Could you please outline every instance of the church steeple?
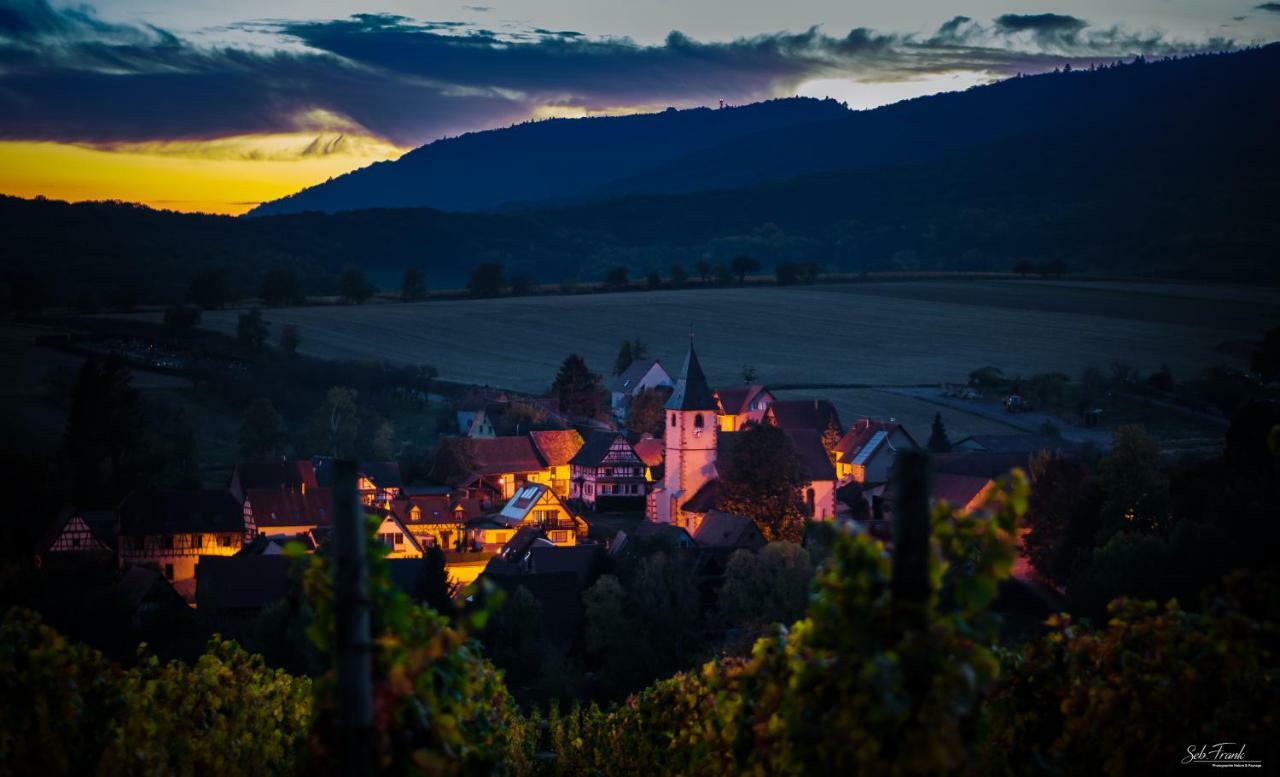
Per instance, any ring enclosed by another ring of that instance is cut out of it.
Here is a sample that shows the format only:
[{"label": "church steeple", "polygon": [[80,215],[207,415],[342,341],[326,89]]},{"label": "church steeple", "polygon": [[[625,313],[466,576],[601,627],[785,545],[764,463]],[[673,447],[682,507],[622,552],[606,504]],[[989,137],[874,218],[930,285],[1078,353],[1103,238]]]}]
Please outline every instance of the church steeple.
[{"label": "church steeple", "polygon": [[695,351],[692,336],[690,336],[689,350],[681,372],[678,378],[673,392],[665,406],[666,410],[687,411],[714,411],[718,408],[713,394],[708,385]]}]

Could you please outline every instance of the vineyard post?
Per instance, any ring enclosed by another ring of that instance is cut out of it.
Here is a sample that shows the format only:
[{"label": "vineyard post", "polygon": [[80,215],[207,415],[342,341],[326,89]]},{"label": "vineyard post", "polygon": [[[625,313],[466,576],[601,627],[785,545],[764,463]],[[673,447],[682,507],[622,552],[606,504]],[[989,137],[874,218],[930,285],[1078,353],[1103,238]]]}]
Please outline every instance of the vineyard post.
[{"label": "vineyard post", "polygon": [[340,767],[342,775],[367,775],[373,772],[373,734],[371,625],[365,527],[357,490],[357,464],[349,460],[334,460],[334,590],[335,594],[337,707],[340,753]]},{"label": "vineyard post", "polygon": [[931,590],[929,575],[930,529],[930,464],[928,454],[920,451],[904,451],[897,453],[894,461],[893,552],[891,589],[895,613],[901,629],[908,630],[919,630],[926,627],[928,606]]}]

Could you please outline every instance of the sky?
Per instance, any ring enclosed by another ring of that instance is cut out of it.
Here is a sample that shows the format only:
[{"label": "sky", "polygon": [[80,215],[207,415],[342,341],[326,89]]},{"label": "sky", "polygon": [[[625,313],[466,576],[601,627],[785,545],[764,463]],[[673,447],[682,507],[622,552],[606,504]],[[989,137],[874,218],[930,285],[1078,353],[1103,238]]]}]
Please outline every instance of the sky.
[{"label": "sky", "polygon": [[0,193],[71,200],[122,199],[168,209],[232,214],[443,137],[534,119],[614,114],[752,101],[794,95],[833,97],[860,109],[1063,66],[1234,48],[1280,40],[1280,3],[1249,0],[955,0],[476,0],[471,4],[399,0],[369,3],[328,0],[98,0],[92,4],[34,0],[0,0]]}]

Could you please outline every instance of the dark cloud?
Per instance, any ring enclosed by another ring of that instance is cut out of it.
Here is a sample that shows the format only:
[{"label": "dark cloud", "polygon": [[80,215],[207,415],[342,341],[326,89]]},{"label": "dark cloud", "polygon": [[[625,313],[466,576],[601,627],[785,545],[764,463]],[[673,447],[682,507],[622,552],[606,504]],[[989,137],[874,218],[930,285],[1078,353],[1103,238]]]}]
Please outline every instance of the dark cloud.
[{"label": "dark cloud", "polygon": [[1256,9],[1273,12],[1280,13],[1280,2],[1265,2],[1255,6]]},{"label": "dark cloud", "polygon": [[593,39],[575,32],[534,29],[495,32],[459,22],[414,20],[403,16],[363,14],[337,20],[302,22],[257,22],[241,26],[291,43],[277,51],[197,46],[162,29],[105,24],[86,9],[53,9],[43,0],[9,0],[0,10],[0,137],[103,143],[158,139],[197,139],[235,134],[315,128],[319,116],[407,145],[462,131],[524,119],[538,106],[563,105],[598,110],[622,107],[707,104],[722,98],[738,103],[787,93],[811,78],[850,77],[872,81],[899,80],[940,73],[977,70],[997,76],[1123,57],[1232,47],[1229,39],[1180,44],[1155,33],[1138,35],[1121,28],[1093,29],[1077,18],[1055,14],[1005,15],[986,25],[961,15],[943,24],[933,36],[902,35],[857,28],[842,36],[827,35],[815,27],[799,33],[775,33],[722,42],[701,42],[674,31],[659,45],[642,45],[625,38]]}]

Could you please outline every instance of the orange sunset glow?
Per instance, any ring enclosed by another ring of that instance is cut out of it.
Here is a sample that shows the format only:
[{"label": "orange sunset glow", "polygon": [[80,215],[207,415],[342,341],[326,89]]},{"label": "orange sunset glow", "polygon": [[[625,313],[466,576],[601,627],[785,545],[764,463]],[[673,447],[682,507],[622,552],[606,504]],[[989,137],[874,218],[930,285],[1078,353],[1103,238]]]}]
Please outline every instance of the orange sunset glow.
[{"label": "orange sunset glow", "polygon": [[266,135],[251,135],[196,141],[165,141],[93,147],[54,142],[2,141],[0,150],[0,193],[25,197],[39,196],[70,201],[114,199],[137,202],[159,209],[236,215],[246,212],[260,202],[275,199],[377,161],[397,158],[406,150],[374,137],[335,133],[286,133]]}]

